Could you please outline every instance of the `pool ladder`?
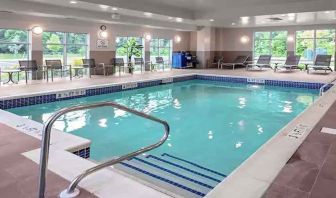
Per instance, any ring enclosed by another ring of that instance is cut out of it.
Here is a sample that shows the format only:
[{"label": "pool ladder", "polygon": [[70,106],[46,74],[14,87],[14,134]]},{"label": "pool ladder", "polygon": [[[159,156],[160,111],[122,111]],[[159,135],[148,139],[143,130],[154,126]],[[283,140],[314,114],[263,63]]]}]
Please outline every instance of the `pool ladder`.
[{"label": "pool ladder", "polygon": [[156,143],[122,156],[103,163],[91,168],[86,170],[79,175],[73,179],[68,188],[61,192],[59,196],[62,198],[76,197],[80,192],[78,188],[76,188],[81,180],[87,176],[97,171],[110,166],[118,163],[125,160],[130,159],[136,156],[156,148],[162,145],[168,138],[170,129],[168,123],[153,116],[134,110],[122,105],[112,102],[103,102],[99,103],[85,105],[81,105],[62,109],[55,113],[48,119],[43,128],[40,162],[39,179],[39,183],[38,198],[45,198],[46,175],[50,144],[51,130],[54,123],[58,118],[67,113],[75,111],[87,109],[91,109],[103,107],[109,107],[116,108],[147,119],[161,124],[164,126],[165,132],[162,138]]},{"label": "pool ladder", "polygon": [[336,78],[334,78],[334,79],[330,81],[327,83],[326,83],[321,87],[320,87],[319,91],[319,95],[322,96],[324,92],[324,89],[335,81],[336,81]]}]

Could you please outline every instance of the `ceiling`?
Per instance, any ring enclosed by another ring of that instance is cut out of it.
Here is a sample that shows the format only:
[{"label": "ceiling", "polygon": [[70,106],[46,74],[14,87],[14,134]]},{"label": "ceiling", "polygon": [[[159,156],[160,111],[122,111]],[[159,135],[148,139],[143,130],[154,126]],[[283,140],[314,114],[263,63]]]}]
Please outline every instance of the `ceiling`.
[{"label": "ceiling", "polygon": [[200,26],[229,27],[248,27],[271,26],[294,25],[319,24],[336,24],[336,0],[83,0],[71,2],[71,0],[0,0],[0,11],[10,11],[16,14],[33,15],[48,17],[67,18],[104,23],[112,23],[136,25],[141,25],[156,28],[162,28],[191,31],[195,30]]}]

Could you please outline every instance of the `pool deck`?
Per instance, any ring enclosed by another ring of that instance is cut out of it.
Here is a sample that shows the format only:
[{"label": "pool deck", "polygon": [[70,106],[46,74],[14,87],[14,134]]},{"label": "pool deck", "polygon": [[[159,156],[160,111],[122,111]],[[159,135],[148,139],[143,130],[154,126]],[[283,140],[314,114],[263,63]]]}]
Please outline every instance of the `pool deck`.
[{"label": "pool deck", "polygon": [[119,83],[142,80],[146,80],[165,77],[169,77],[175,75],[192,74],[196,73],[201,74],[226,75],[231,76],[240,76],[260,78],[268,79],[297,81],[320,82],[322,83],[327,82],[336,77],[336,72],[326,74],[322,73],[308,74],[306,72],[297,70],[292,72],[279,72],[275,73],[271,70],[257,71],[246,71],[245,69],[227,70],[209,69],[205,70],[195,69],[188,69],[183,70],[174,70],[163,72],[148,72],[141,74],[128,75],[130,74],[119,76],[92,76],[92,78],[83,77],[85,78],[69,80],[64,78],[62,79],[58,78],[53,82],[48,82],[40,80],[28,82],[26,85],[24,81],[22,81],[18,84],[8,84],[0,86],[0,97],[6,97],[18,95],[24,95],[34,93],[50,91],[54,91],[99,85],[115,83]]},{"label": "pool deck", "polygon": [[[263,198],[294,198],[309,197],[316,198],[333,197],[336,193],[336,135],[320,133],[322,127],[336,128],[335,118],[336,116],[336,103],[334,103],[296,152],[287,163],[264,195]],[[127,82],[139,80],[146,80],[165,77],[182,74],[207,74],[237,76],[245,76],[268,79],[300,81],[317,82],[327,82],[336,77],[335,72],[327,75],[321,74],[311,74],[309,75],[304,72],[297,71],[289,73],[285,72],[274,73],[273,71],[251,71],[247,72],[243,69],[231,70],[219,70],[215,69],[203,70],[191,69],[193,70],[174,70],[167,72],[158,72],[119,76],[93,76],[90,80],[89,78],[75,79],[71,81],[63,79],[48,83],[44,81],[39,81],[31,82],[27,85],[23,83],[11,85],[0,86],[0,97],[8,97],[46,91],[53,91],[105,84]],[[6,179],[1,179],[0,184],[0,192],[7,197],[36,197],[37,185],[32,185],[37,183],[37,175],[38,165],[21,154],[39,147],[40,141],[0,123],[0,175]],[[49,187],[47,190],[48,197],[55,197],[60,191],[66,187],[68,181],[49,171],[48,176]],[[81,197],[94,197],[93,195],[85,191],[82,191]],[[21,193],[27,193],[25,196]]]},{"label": "pool deck", "polygon": [[334,103],[303,143],[283,168],[279,174],[265,194],[263,198],[329,198],[336,197],[336,135],[321,133],[322,127],[326,127],[336,129],[336,124],[335,120],[336,116],[336,103]]},{"label": "pool deck", "polygon": [[[23,153],[40,147],[40,141],[35,138],[31,137],[3,124],[0,124],[0,174],[1,178],[0,183],[0,187],[1,197],[8,198],[22,198],[20,197],[30,198],[37,197],[38,181],[38,171],[39,165],[22,155]],[[47,179],[48,184],[46,188],[46,197],[58,197],[59,192],[67,188],[67,186],[71,183],[52,172],[48,170]],[[92,198],[96,196],[82,189],[79,197],[84,198]]]}]

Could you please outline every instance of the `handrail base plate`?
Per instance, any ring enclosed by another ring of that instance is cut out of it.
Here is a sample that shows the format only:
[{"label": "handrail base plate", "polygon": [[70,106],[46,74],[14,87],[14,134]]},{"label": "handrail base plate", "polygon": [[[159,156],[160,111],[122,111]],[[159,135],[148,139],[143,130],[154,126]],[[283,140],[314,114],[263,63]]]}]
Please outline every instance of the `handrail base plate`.
[{"label": "handrail base plate", "polygon": [[72,198],[76,197],[80,194],[80,190],[76,188],[72,193],[68,193],[67,189],[64,190],[60,193],[59,198]]}]

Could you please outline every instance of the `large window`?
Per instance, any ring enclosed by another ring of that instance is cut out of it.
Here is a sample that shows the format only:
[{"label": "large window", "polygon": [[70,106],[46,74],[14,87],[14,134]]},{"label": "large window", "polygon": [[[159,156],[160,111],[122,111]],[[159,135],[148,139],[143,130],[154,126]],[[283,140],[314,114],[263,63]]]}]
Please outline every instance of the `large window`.
[{"label": "large window", "polygon": [[335,29],[326,29],[324,30],[307,30],[297,31],[296,34],[296,54],[301,56],[301,62],[304,63],[312,63],[314,59],[315,56],[319,54],[328,55],[332,55],[332,61],[331,65],[334,65],[335,55]]},{"label": "large window", "polygon": [[21,60],[26,60],[30,58],[29,36],[28,31],[23,30],[11,29],[0,29],[0,67],[3,68],[13,68],[17,66],[18,66],[18,61]]},{"label": "large window", "polygon": [[62,60],[64,65],[65,64],[77,65],[81,64],[81,59],[88,57],[88,35],[81,33],[75,33],[53,32],[44,32],[42,40],[43,40],[43,60],[52,59],[58,59]]},{"label": "large window", "polygon": [[171,60],[172,52],[172,40],[168,39],[152,39],[150,45],[150,60],[153,62],[155,62],[155,57],[164,57],[162,58],[166,61],[170,61]]},{"label": "large window", "polygon": [[[143,44],[143,42],[144,42],[142,37],[117,37],[116,40],[116,58],[123,58],[125,63],[129,62],[128,61],[127,54],[127,47],[126,49],[127,44],[132,44],[130,43],[135,42],[137,45],[144,46]],[[143,47],[141,51],[141,53],[136,56],[132,56],[134,59],[134,57],[141,58],[141,57],[144,58],[144,47]]]},{"label": "large window", "polygon": [[257,60],[260,55],[272,55],[272,60],[276,61],[279,60],[285,60],[287,56],[287,31],[274,31],[272,32],[255,32],[254,37],[254,60]]}]

